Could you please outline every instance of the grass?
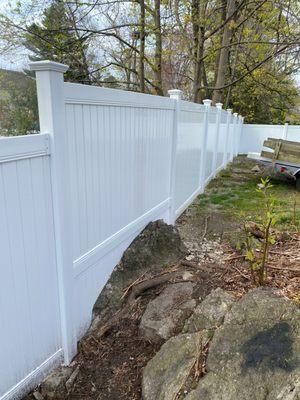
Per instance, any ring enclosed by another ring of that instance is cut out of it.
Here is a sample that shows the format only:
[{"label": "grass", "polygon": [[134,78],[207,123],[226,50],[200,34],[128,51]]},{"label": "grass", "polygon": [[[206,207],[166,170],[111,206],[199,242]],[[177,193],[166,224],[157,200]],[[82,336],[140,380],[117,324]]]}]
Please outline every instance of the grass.
[{"label": "grass", "polygon": [[[256,174],[251,171],[253,164],[246,162],[244,158],[240,157],[234,164],[230,164],[228,168],[220,172],[218,176],[210,182],[205,193],[199,196],[197,207],[200,214],[209,212],[220,213],[224,217],[241,221],[244,217],[251,218],[255,221],[261,215],[262,205],[262,194],[256,191],[257,185],[260,181],[262,174]],[[294,182],[284,181],[271,176],[271,182],[273,186],[270,191],[276,199],[276,206],[278,217],[277,229],[282,230],[291,230],[294,220],[296,220],[296,226],[294,226],[294,230],[299,228],[300,218],[300,193],[296,191]],[[294,203],[296,200],[296,212],[294,212]]]}]

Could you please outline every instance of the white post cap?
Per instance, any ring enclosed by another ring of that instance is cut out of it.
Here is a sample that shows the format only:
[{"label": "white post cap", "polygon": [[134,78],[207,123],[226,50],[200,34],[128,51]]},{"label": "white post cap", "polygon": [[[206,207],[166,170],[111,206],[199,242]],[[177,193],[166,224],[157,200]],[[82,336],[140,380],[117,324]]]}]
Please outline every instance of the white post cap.
[{"label": "white post cap", "polygon": [[231,109],[227,109],[227,112],[231,114],[233,110]]},{"label": "white post cap", "polygon": [[218,109],[222,109],[223,103],[216,103],[216,108]]},{"label": "white post cap", "polygon": [[233,114],[236,118],[238,115],[238,113],[233,113]]},{"label": "white post cap", "polygon": [[180,100],[182,96],[182,90],[176,89],[170,89],[172,90],[168,90],[168,95],[169,93],[170,98],[178,100]]},{"label": "white post cap", "polygon": [[208,99],[204,99],[203,102],[204,105],[208,107],[211,106],[212,100]]},{"label": "white post cap", "polygon": [[42,61],[38,61],[29,63],[30,70],[35,71],[54,71],[64,73],[69,69],[69,66],[64,64],[48,60],[44,60]]}]

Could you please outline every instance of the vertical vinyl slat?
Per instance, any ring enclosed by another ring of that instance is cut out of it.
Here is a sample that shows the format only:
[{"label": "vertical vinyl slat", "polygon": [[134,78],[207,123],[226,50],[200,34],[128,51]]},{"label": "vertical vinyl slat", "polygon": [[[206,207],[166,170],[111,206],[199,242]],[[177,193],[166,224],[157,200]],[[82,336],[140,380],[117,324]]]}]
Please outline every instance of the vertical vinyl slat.
[{"label": "vertical vinyl slat", "polygon": [[[43,159],[30,159],[31,169],[32,193],[34,212],[36,239],[36,257],[38,264],[35,274],[35,285],[31,285],[33,291],[35,286],[35,298],[33,301],[33,306],[35,310],[35,316],[36,320],[35,325],[39,322],[41,325],[40,330],[34,330],[34,342],[42,341],[41,346],[43,346],[44,354],[51,355],[51,349],[60,347],[60,326],[58,308],[59,310],[58,295],[58,284],[55,266],[55,254],[53,251],[54,246],[53,219],[51,204],[47,204],[50,194],[45,186],[45,178],[50,179],[47,172],[44,173]],[[45,169],[49,171],[49,165],[45,165]],[[47,337],[47,344],[43,339]],[[50,245],[51,253],[49,253],[49,243]]]},{"label": "vertical vinyl slat", "polygon": [[76,142],[77,160],[78,188],[77,186],[78,203],[77,207],[79,215],[79,227],[78,227],[80,235],[80,246],[77,251],[76,256],[82,255],[87,247],[87,239],[88,235],[87,228],[88,224],[87,217],[86,183],[85,158],[85,147],[84,134],[83,111],[83,106],[76,106],[75,115],[75,128]]},{"label": "vertical vinyl slat", "polygon": [[99,213],[100,207],[101,207],[99,199],[99,184],[98,186],[99,178],[100,173],[98,165],[98,153],[97,155],[98,147],[97,116],[97,111],[96,106],[90,106],[91,131],[91,159],[92,177],[93,197],[92,201],[93,213],[93,227],[91,244],[93,248],[97,243],[97,238],[99,238],[99,226],[100,222]]},{"label": "vertical vinyl slat", "polygon": [[68,143],[69,165],[70,171],[73,173],[70,173],[70,184],[72,201],[70,205],[72,212],[72,243],[73,255],[74,259],[75,259],[80,248],[80,231],[77,226],[80,226],[79,204],[78,181],[78,161],[77,155],[79,150],[77,144],[76,132],[75,123],[76,122],[75,115],[75,107],[72,105],[67,105],[66,108],[67,134]]},{"label": "vertical vinyl slat", "polygon": [[[22,230],[24,252],[22,256],[24,265],[25,277],[23,284],[26,293],[28,312],[28,316],[27,323],[29,327],[30,334],[30,338],[28,338],[27,347],[30,351],[33,363],[31,367],[41,362],[40,355],[44,354],[43,341],[42,336],[33,337],[33,334],[36,329],[36,323],[35,316],[44,311],[40,309],[41,301],[39,294],[39,290],[43,285],[43,280],[39,274],[39,254],[38,256],[39,239],[36,234],[36,230],[34,213],[36,212],[32,191],[31,178],[31,160],[24,160],[21,162],[16,163],[18,193],[20,212],[20,226]],[[38,197],[38,201],[40,202],[44,190],[39,190]],[[46,220],[43,217],[42,221]]]},{"label": "vertical vinyl slat", "polygon": [[5,188],[3,176],[3,165],[0,165],[0,239],[1,261],[0,267],[1,277],[0,304],[1,336],[1,341],[6,344],[0,347],[0,375],[2,378],[0,381],[0,393],[4,393],[14,381],[18,367],[18,357],[22,357],[22,356],[17,345],[19,332],[14,325],[16,305],[16,297],[14,279],[11,260],[11,248],[9,239],[7,205],[6,206],[7,201],[5,197]]},{"label": "vertical vinyl slat", "polygon": [[[6,195],[6,212],[9,223],[8,228],[8,234],[10,243],[11,259],[11,265],[13,273],[14,285],[14,293],[16,300],[16,307],[13,311],[19,317],[14,319],[14,328],[17,333],[22,325],[22,335],[18,335],[16,339],[15,345],[18,350],[18,366],[17,379],[22,379],[24,371],[30,370],[30,358],[26,356],[27,351],[31,349],[31,333],[30,324],[28,323],[30,314],[29,310],[28,295],[27,289],[25,284],[26,280],[26,268],[24,262],[24,250],[23,235],[21,223],[21,217],[18,187],[18,183],[16,163],[12,162],[4,165],[3,170],[4,184]],[[15,245],[17,245],[17,251],[14,251]]]}]

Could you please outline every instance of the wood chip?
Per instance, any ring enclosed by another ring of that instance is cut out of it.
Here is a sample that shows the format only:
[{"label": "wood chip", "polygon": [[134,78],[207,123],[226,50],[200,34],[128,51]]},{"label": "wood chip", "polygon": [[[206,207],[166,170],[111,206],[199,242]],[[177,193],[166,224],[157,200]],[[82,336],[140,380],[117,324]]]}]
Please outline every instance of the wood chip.
[{"label": "wood chip", "polygon": [[34,391],[33,393],[33,397],[37,400],[45,400],[44,396],[38,391]]},{"label": "wood chip", "polygon": [[72,373],[70,377],[66,382],[65,385],[68,392],[70,391],[74,384],[80,369],[80,364],[79,364]]}]

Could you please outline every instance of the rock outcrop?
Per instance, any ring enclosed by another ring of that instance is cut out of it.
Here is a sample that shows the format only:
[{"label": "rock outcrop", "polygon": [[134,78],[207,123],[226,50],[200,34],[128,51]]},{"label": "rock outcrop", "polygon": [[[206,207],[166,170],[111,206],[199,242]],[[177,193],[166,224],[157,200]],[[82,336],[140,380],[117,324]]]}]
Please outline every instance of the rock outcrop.
[{"label": "rock outcrop", "polygon": [[190,333],[195,332],[206,329],[206,330],[218,328],[223,322],[225,316],[232,306],[234,302],[234,298],[229,294],[225,291],[220,288],[215,289],[195,308],[194,312],[188,320],[187,320],[183,329],[183,333]]},{"label": "rock outcrop", "polygon": [[162,346],[160,350],[155,356],[147,365],[143,372],[142,391],[144,400],[174,400],[177,394],[185,384],[192,368],[195,363],[199,346],[199,338],[204,343],[207,339],[206,335],[199,337],[198,333],[193,334],[182,334],[170,339]]},{"label": "rock outcrop", "polygon": [[[215,330],[213,337],[210,343],[206,365],[206,375],[200,380],[195,388],[190,388],[183,398],[189,400],[300,400],[300,309],[290,301],[278,296],[274,290],[270,289],[259,288],[251,291],[240,300],[232,303],[230,299],[225,296],[231,306],[225,316],[217,312],[215,316],[218,323],[224,318],[223,324]],[[161,349],[145,368],[143,376],[143,400],[150,400],[155,399],[162,400],[168,400],[176,396],[176,392],[189,372],[196,352],[195,344],[197,335],[201,332],[207,334],[206,330],[197,333],[185,334],[172,338],[163,345]],[[212,322],[203,304],[207,303],[209,309],[215,294],[211,294],[197,309],[198,317],[201,322],[198,327],[205,328]]]},{"label": "rock outcrop", "polygon": [[99,296],[93,308],[93,318],[113,315],[112,314],[121,307],[122,301],[123,289],[133,282],[144,273],[148,271],[158,271],[169,265],[177,262],[186,255],[186,249],[181,239],[177,230],[174,226],[166,224],[161,220],[149,223],[146,227],[131,244],[124,253],[120,262],[114,269],[108,281]]},{"label": "rock outcrop", "polygon": [[192,298],[195,284],[191,282],[182,282],[184,283],[179,283],[168,285],[157,298],[149,302],[140,323],[140,332],[143,337],[153,342],[159,342],[168,339],[173,336],[181,330],[184,322],[191,314],[196,306],[196,300]]}]

